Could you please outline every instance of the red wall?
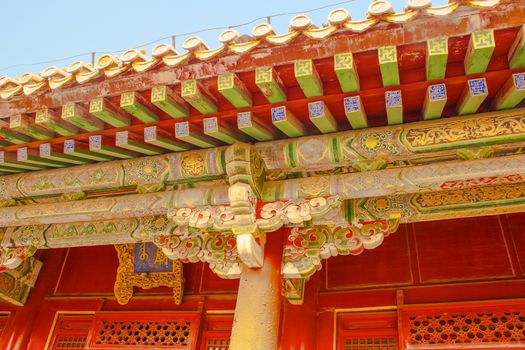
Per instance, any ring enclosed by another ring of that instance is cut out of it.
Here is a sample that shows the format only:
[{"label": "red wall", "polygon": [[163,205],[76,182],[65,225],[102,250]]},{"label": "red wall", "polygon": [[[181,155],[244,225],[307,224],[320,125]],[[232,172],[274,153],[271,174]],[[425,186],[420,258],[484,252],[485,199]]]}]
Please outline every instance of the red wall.
[{"label": "red wall", "polygon": [[[335,316],[348,312],[415,305],[472,301],[520,299],[525,295],[525,252],[520,248],[525,242],[525,214],[442,221],[403,225],[378,248],[358,256],[339,256],[325,261],[322,269],[308,282],[304,306],[295,306],[285,303],[283,307],[281,344],[283,349],[300,349],[305,343],[305,349],[322,349],[332,349]],[[239,281],[219,279],[204,263],[184,265],[185,295],[182,306],[174,305],[168,287],[149,290],[135,290],[134,297],[127,306],[120,306],[114,299],[113,288],[118,261],[114,248],[110,246],[50,250],[38,252],[38,257],[45,265],[27,303],[23,308],[0,304],[0,311],[9,311],[10,315],[0,339],[0,348],[12,350],[25,349],[44,349],[57,312],[65,312],[187,310],[201,310],[208,318],[223,317],[230,319],[235,306],[235,296]],[[221,332],[229,332],[223,325],[231,321],[221,322]],[[216,330],[212,323],[201,326]]]}]

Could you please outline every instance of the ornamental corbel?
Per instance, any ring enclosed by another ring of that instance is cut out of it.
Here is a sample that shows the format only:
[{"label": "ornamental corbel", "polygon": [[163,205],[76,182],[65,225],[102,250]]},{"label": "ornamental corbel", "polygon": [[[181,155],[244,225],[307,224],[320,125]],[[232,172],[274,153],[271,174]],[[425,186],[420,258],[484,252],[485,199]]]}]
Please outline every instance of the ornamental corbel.
[{"label": "ornamental corbel", "polygon": [[334,196],[322,197],[289,201],[278,201],[265,204],[260,211],[260,217],[257,221],[259,228],[263,231],[274,231],[285,225],[301,226],[306,225],[313,221],[321,220],[334,210],[339,210],[343,202],[338,195]]},{"label": "ornamental corbel", "polygon": [[195,263],[200,261],[208,263],[213,272],[222,278],[238,278],[241,272],[242,268],[237,249],[236,238],[232,233],[204,233],[200,231],[194,232],[178,230],[170,235],[159,235],[154,238],[154,242],[163,252],[169,259]]},{"label": "ornamental corbel", "polygon": [[304,285],[312,275],[322,267],[321,260],[340,255],[359,255],[365,251],[377,248],[389,235],[397,230],[399,223],[400,215],[393,214],[389,219],[364,222],[346,225],[328,225],[308,227],[296,227],[291,229],[286,239],[281,270],[285,284],[284,295],[292,304],[301,304]]},{"label": "ornamental corbel", "polygon": [[174,222],[178,227],[185,228],[185,227],[208,231],[215,231],[219,232],[226,231],[230,231],[234,222],[234,215],[229,206],[206,206],[205,207],[193,208],[178,208],[170,209],[167,214],[168,218]]},{"label": "ornamental corbel", "polygon": [[32,246],[19,246],[15,247],[1,248],[0,251],[0,272],[15,269],[21,265],[25,260],[33,256],[37,249]]}]

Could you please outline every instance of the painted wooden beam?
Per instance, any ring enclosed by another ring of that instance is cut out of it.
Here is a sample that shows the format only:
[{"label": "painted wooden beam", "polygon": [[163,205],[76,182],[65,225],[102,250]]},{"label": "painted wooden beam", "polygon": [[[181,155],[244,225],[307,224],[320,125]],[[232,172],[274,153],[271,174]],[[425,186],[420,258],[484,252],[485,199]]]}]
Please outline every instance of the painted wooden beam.
[{"label": "painted wooden beam", "polygon": [[440,118],[447,101],[447,92],[445,84],[441,83],[442,84],[437,84],[428,86],[423,107],[422,115],[424,120],[435,119]]},{"label": "painted wooden beam", "polygon": [[475,113],[488,95],[488,90],[485,78],[481,78],[479,79],[474,79],[468,80],[462,93],[458,101],[457,106],[457,112],[459,115],[470,114]]},{"label": "painted wooden beam", "polygon": [[91,132],[99,131],[104,129],[104,122],[101,120],[89,114],[88,110],[78,103],[69,103],[62,106],[62,113],[61,115],[62,119],[86,131]]},{"label": "painted wooden beam", "polygon": [[402,98],[402,94],[400,90],[396,90],[392,91],[386,91],[385,93],[386,109],[388,124],[391,125],[401,124],[403,121],[403,111]]},{"label": "painted wooden beam", "polygon": [[76,157],[99,162],[111,160],[113,158],[110,156],[94,152],[89,150],[89,145],[79,142],[75,140],[65,140],[63,150],[64,154],[71,155]]},{"label": "painted wooden beam", "polygon": [[305,135],[305,128],[303,124],[298,120],[290,110],[288,110],[286,106],[281,106],[279,107],[275,107],[271,109],[272,123],[280,130],[289,137],[297,137]]},{"label": "painted wooden beam", "polygon": [[217,104],[216,100],[210,93],[205,90],[203,86],[194,79],[190,80],[186,80],[182,81],[181,86],[181,97],[201,113],[204,114],[216,113],[218,111]]},{"label": "painted wooden beam", "polygon": [[126,150],[113,146],[114,142],[101,135],[93,135],[89,137],[89,150],[93,152],[106,155],[111,157],[123,159],[127,159],[136,157],[137,153]]},{"label": "painted wooden beam", "polygon": [[385,46],[378,48],[378,55],[379,63],[383,84],[384,87],[400,85],[400,79],[399,74],[397,54],[397,50],[396,46]]},{"label": "painted wooden beam", "polygon": [[19,162],[17,158],[16,154],[9,152],[4,151],[0,151],[0,169],[16,169],[25,171],[40,170],[44,168],[43,166],[39,166],[27,163]]},{"label": "painted wooden beam", "polygon": [[353,96],[344,98],[344,106],[345,114],[353,130],[354,129],[359,129],[366,128],[368,125],[366,113],[363,104],[362,104],[360,96]]},{"label": "painted wooden beam", "polygon": [[166,113],[173,118],[180,118],[189,116],[189,108],[187,103],[177,94],[169,87],[164,85],[162,86],[156,86],[152,88],[151,97],[151,103]]},{"label": "painted wooden beam", "polygon": [[233,143],[245,140],[245,139],[241,134],[237,133],[237,134],[226,125],[220,122],[217,117],[212,117],[210,118],[205,118],[203,121],[203,126],[204,134],[210,136],[228,144],[233,144]]},{"label": "painted wooden beam", "polygon": [[7,141],[3,139],[0,139],[0,147],[2,147],[10,145],[10,142]]},{"label": "painted wooden beam", "polygon": [[256,67],[256,85],[258,86],[262,93],[270,103],[281,103],[287,101],[286,89],[280,78],[274,68],[270,67]]},{"label": "painted wooden beam", "polygon": [[35,121],[36,124],[54,132],[62,136],[72,136],[78,134],[79,132],[78,128],[74,125],[67,122],[60,117],[57,113],[50,109],[46,108],[37,111]]},{"label": "painted wooden beam", "polygon": [[28,115],[17,115],[10,118],[10,129],[26,135],[34,139],[41,140],[48,140],[54,137],[55,133],[35,124]]},{"label": "painted wooden beam", "polygon": [[29,142],[32,140],[29,136],[18,133],[5,127],[0,126],[0,136],[1,136],[7,141],[14,144],[24,144]]},{"label": "painted wooden beam", "polygon": [[88,159],[82,158],[72,155],[63,153],[61,147],[56,144],[44,143],[39,146],[39,156],[43,159],[48,159],[54,161],[66,163],[75,165],[79,165],[86,164],[92,162],[92,161]]},{"label": "painted wooden beam", "polygon": [[108,124],[116,128],[125,127],[130,125],[130,118],[119,111],[119,109],[115,106],[108,100],[102,97],[91,100],[89,107],[89,113]]},{"label": "painted wooden beam", "polygon": [[189,149],[188,145],[175,141],[171,135],[167,132],[161,129],[156,126],[152,126],[144,128],[144,140],[145,142],[156,146],[165,149],[176,152],[180,151],[184,151]]},{"label": "painted wooden beam", "polygon": [[521,26],[521,27],[508,53],[509,68],[513,69],[520,68],[525,68],[525,24]]},{"label": "painted wooden beam", "polygon": [[41,158],[39,150],[34,149],[30,149],[26,147],[22,147],[17,149],[17,160],[18,162],[30,164],[43,167],[48,167],[59,168],[68,166],[70,164],[63,162],[54,160],[46,158]]},{"label": "painted wooden beam", "polygon": [[481,73],[485,72],[491,59],[495,47],[494,30],[483,30],[481,31],[473,32],[471,35],[467,51],[464,62],[464,67],[466,75]]},{"label": "painted wooden beam", "polygon": [[319,101],[315,102],[312,102],[308,104],[309,117],[311,122],[323,133],[331,133],[337,131],[337,124],[333,116],[328,108],[323,101]]},{"label": "painted wooden beam", "polygon": [[145,123],[151,123],[159,121],[159,116],[154,112],[150,108],[151,105],[140,93],[133,91],[121,94],[120,107],[136,118]]},{"label": "painted wooden beam", "polygon": [[241,112],[237,114],[237,126],[239,130],[245,133],[253,138],[258,141],[266,141],[273,140],[274,136],[270,129],[261,122],[253,113],[248,111],[249,112]]},{"label": "painted wooden beam", "polygon": [[341,88],[343,92],[355,92],[360,90],[360,83],[358,74],[356,68],[352,53],[348,52],[349,53],[341,53],[334,56],[334,69],[339,82]]},{"label": "painted wooden beam", "polygon": [[218,84],[218,91],[235,107],[239,109],[251,107],[253,103],[252,100],[252,96],[250,92],[246,87],[244,83],[238,78],[236,74],[232,73],[227,73],[225,74],[221,74],[217,76]]},{"label": "painted wooden beam", "polygon": [[14,168],[7,166],[0,165],[0,172],[2,172],[4,174],[9,174],[20,173],[25,172],[25,170],[17,168]]},{"label": "painted wooden beam", "polygon": [[313,62],[311,59],[307,59],[303,60],[296,60],[294,63],[294,71],[295,77],[301,88],[304,94],[307,98],[318,97],[323,96],[323,87],[322,82]]},{"label": "painted wooden beam", "polygon": [[494,98],[493,106],[497,110],[507,109],[516,107],[525,97],[525,73],[515,73],[517,74],[512,74],[506,82],[498,92]]},{"label": "painted wooden beam", "polygon": [[157,155],[162,153],[162,151],[155,147],[148,144],[144,144],[140,137],[137,135],[128,131],[120,131],[116,133],[115,142],[116,146],[132,151],[142,154],[149,155]]},{"label": "painted wooden beam", "polygon": [[216,142],[202,135],[202,129],[197,126],[186,121],[186,122],[175,123],[175,134],[176,138],[193,145],[197,146],[201,148],[208,148],[216,146],[217,144]]},{"label": "painted wooden beam", "polygon": [[427,80],[433,80],[444,79],[446,74],[446,70],[448,59],[448,37],[440,37],[427,40],[426,65],[426,74]]}]

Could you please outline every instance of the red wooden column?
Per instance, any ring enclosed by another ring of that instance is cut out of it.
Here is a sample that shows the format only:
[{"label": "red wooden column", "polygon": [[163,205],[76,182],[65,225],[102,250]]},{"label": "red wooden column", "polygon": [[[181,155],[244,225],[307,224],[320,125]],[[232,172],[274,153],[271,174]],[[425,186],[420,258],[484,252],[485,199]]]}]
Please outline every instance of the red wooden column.
[{"label": "red wooden column", "polygon": [[316,350],[317,327],[316,323],[317,315],[317,304],[320,280],[320,273],[315,273],[305,285],[304,300],[303,305],[294,305],[284,300],[283,321],[281,331],[281,340],[280,349],[285,350]]},{"label": "red wooden column", "polygon": [[282,281],[280,272],[283,247],[283,234],[282,230],[267,234],[267,242],[265,248],[265,258],[263,267],[259,269],[244,268],[240,278],[240,282],[230,343],[230,350],[276,350],[278,345],[281,306],[282,302]]}]

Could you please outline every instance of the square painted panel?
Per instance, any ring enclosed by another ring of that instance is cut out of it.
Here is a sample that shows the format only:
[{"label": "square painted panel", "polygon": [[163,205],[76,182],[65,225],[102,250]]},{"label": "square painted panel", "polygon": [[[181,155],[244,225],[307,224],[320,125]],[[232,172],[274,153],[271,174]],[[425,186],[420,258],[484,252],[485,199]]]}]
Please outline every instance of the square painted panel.
[{"label": "square painted panel", "polygon": [[359,101],[359,97],[355,96],[357,97],[350,97],[344,98],[344,104],[345,112],[350,112],[359,111],[360,109]]},{"label": "square painted panel", "polygon": [[320,101],[321,102],[316,102],[310,103],[308,104],[309,114],[310,118],[315,118],[323,116],[324,112],[324,103]]},{"label": "square painted panel", "polygon": [[286,119],[286,116],[285,107],[276,107],[271,109],[272,120],[273,122],[282,121]]},{"label": "square painted panel", "polygon": [[446,89],[445,84],[438,84],[436,85],[432,85],[431,84],[429,93],[430,95],[430,99],[433,100],[442,100],[447,98]]},{"label": "square painted panel", "polygon": [[470,90],[472,95],[474,96],[487,94],[487,89],[486,84],[484,79],[474,79],[468,81]]},{"label": "square painted panel", "polygon": [[514,83],[516,87],[517,90],[525,90],[525,73],[518,73],[520,74],[515,74],[513,75],[514,79]]},{"label": "square painted panel", "polygon": [[238,127],[248,127],[252,126],[251,116],[251,112],[242,112],[237,114],[237,119]]}]

